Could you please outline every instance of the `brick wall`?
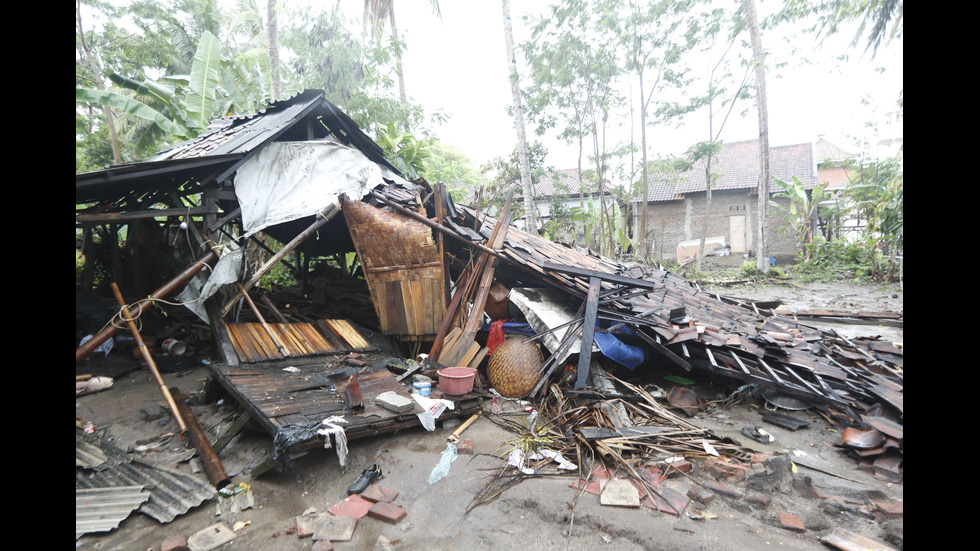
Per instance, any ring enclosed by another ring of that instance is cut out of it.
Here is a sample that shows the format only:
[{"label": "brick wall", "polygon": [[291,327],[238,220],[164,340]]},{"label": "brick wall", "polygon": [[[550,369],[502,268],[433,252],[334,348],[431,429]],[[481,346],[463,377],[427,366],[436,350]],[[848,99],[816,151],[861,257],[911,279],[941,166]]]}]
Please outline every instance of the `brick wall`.
[{"label": "brick wall", "polygon": [[[706,193],[688,195],[683,200],[648,203],[648,244],[651,258],[663,260],[676,260],[676,247],[681,242],[700,238],[705,215]],[[711,210],[708,221],[707,237],[724,236],[728,245],[734,245],[729,235],[732,216],[744,216],[745,251],[736,254],[754,253],[757,230],[757,196],[735,190],[713,191]],[[795,238],[790,232],[783,237],[779,237],[779,228],[783,223],[782,219],[775,215],[770,208],[768,239],[770,248],[770,255],[776,257],[777,261],[784,262],[795,256],[797,252]],[[787,199],[779,198],[776,201],[786,205]]]}]

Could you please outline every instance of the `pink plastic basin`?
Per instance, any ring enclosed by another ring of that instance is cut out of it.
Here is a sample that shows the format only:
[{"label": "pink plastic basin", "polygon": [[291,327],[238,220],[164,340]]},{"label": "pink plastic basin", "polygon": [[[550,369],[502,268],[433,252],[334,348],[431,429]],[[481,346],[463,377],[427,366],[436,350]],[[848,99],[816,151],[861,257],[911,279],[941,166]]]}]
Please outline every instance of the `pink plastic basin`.
[{"label": "pink plastic basin", "polygon": [[451,395],[463,395],[473,391],[476,369],[465,367],[448,367],[438,371],[439,383],[439,388],[444,394]]}]

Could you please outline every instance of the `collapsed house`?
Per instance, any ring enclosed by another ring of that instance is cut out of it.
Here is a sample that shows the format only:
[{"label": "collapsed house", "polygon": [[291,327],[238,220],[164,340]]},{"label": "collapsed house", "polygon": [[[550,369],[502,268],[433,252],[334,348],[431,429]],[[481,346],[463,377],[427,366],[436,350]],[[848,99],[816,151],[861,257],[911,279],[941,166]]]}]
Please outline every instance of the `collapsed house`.
[{"label": "collapsed house", "polygon": [[[102,281],[116,281],[136,314],[161,299],[181,303],[210,328],[219,358],[210,364],[209,385],[232,396],[273,438],[280,461],[331,445],[343,448],[348,440],[425,424],[427,411],[419,401],[397,411],[378,404],[377,397],[388,392],[407,396],[411,375],[436,375],[445,366],[477,368],[492,388],[518,383],[504,396],[536,400],[561,385],[571,397],[609,398],[626,391],[608,371],[639,375],[653,367],[679,373],[702,372],[772,396],[791,397],[845,416],[853,424],[855,449],[864,456],[880,457],[883,470],[900,471],[903,413],[903,349],[875,338],[852,339],[776,314],[772,307],[710,293],[673,272],[653,266],[628,265],[552,242],[511,226],[507,205],[496,219],[454,201],[442,185],[406,180],[350,118],[313,89],[272,104],[256,115],[217,120],[207,132],[144,161],[76,176],[76,226],[83,228],[86,270],[100,269]],[[486,391],[477,376],[475,389],[454,396],[433,388],[432,397],[453,401],[445,417],[465,417],[481,410]],[[374,367],[340,360],[348,353],[375,350],[373,339],[381,334],[398,345],[401,358]],[[541,355],[518,353],[495,378],[488,365],[501,341],[519,341]],[[284,265],[298,284],[293,288],[259,289],[260,280]],[[608,408],[606,437],[638,423],[622,409]],[[76,349],[76,363],[119,330],[110,326]],[[90,235],[101,228],[112,252],[97,248]],[[120,226],[128,227],[123,259],[114,241]],[[697,397],[676,396],[683,407],[697,407]],[[267,248],[263,235],[283,244],[279,251]]]}]

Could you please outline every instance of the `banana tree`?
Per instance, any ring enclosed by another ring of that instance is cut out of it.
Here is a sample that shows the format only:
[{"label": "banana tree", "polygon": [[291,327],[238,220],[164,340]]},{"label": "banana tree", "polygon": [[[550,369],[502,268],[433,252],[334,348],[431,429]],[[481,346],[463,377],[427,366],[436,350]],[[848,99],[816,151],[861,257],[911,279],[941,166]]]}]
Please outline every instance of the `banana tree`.
[{"label": "banana tree", "polygon": [[170,76],[163,79],[174,83],[173,85],[151,81],[141,82],[114,74],[108,76],[116,86],[136,92],[137,96],[143,96],[156,105],[160,105],[169,117],[157,109],[121,93],[80,88],[76,88],[76,101],[99,104],[122,110],[131,115],[153,122],[162,130],[179,139],[193,138],[205,130],[213,117],[223,115],[229,108],[229,99],[219,98],[218,91],[221,85],[221,50],[219,40],[209,32],[205,30],[198,45],[190,75],[182,76]]},{"label": "banana tree", "polygon": [[414,179],[425,173],[425,165],[429,158],[430,154],[427,140],[417,140],[412,133],[399,131],[394,122],[389,122],[385,128],[379,130],[377,143],[385,152],[387,157],[391,163],[410,179]]},{"label": "banana tree", "polygon": [[808,195],[803,183],[794,175],[790,183],[777,178],[772,179],[782,190],[775,193],[772,197],[782,197],[790,199],[788,205],[782,205],[774,201],[770,201],[770,206],[774,208],[777,214],[787,222],[780,231],[780,235],[784,234],[787,228],[793,231],[806,259],[810,259],[811,251],[809,246],[813,239],[813,220],[816,209],[821,202],[830,196],[826,191],[827,182],[817,184]]}]

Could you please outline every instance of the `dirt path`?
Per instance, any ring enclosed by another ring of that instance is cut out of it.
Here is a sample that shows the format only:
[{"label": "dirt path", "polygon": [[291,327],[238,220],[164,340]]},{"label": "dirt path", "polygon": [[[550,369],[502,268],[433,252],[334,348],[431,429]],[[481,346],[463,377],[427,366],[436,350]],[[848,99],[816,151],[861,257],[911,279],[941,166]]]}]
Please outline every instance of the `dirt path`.
[{"label": "dirt path", "polygon": [[[232,514],[216,515],[218,500],[212,500],[164,525],[136,512],[109,533],[86,535],[77,540],[77,548],[108,551],[159,550],[162,542],[175,535],[190,535],[220,522],[230,527],[243,522],[234,541],[218,549],[275,551],[313,548],[314,542],[295,533],[296,517],[311,509],[323,513],[346,497],[346,489],[364,468],[377,463],[385,473],[379,484],[399,492],[396,502],[408,515],[395,525],[369,517],[359,520],[350,542],[333,542],[333,549],[451,550],[502,549],[539,550],[731,550],[779,549],[807,551],[828,549],[819,539],[840,528],[901,549],[903,520],[885,517],[877,504],[903,501],[903,484],[883,482],[837,447],[841,432],[815,411],[782,411],[811,425],[796,432],[767,425],[776,442],[760,445],[740,435],[741,428],[759,426],[767,404],[756,396],[726,408],[708,408],[689,421],[722,436],[731,435],[759,452],[775,452],[798,461],[753,466],[748,481],[733,482],[743,497],[716,496],[706,504],[694,501],[678,516],[643,508],[602,506],[597,496],[572,489],[575,476],[549,467],[502,493],[495,501],[464,513],[474,498],[504,465],[503,458],[515,436],[482,416],[463,436],[473,442],[474,455],[458,455],[447,478],[430,486],[427,479],[446,448],[450,427],[428,432],[420,427],[350,442],[346,467],[341,467],[336,450],[316,450],[294,462],[291,470],[252,477],[252,469],[272,452],[270,435],[248,427],[220,453],[223,465],[235,484],[249,484],[255,506]],[[135,448],[137,441],[176,430],[172,419],[148,420],[142,410],[163,404],[158,386],[145,371],[134,371],[118,377],[112,389],[76,399],[76,418],[94,425],[123,449]],[[721,294],[746,298],[785,300],[787,305],[841,309],[901,310],[902,292],[846,285],[812,284],[763,288],[746,286],[718,289]],[[166,382],[191,395],[201,390],[209,373],[204,366],[165,376]],[[191,406],[204,427],[219,428],[236,408],[234,403]],[[685,495],[708,477],[697,461],[693,473],[669,478],[663,486]],[[171,445],[141,453],[143,459],[190,472],[189,462],[175,463],[177,439]],[[728,388],[700,380],[695,388],[705,397],[722,397]],[[801,518],[806,530],[800,533],[780,526],[779,516],[785,512]],[[516,416],[522,405],[508,400],[504,407]]]}]

